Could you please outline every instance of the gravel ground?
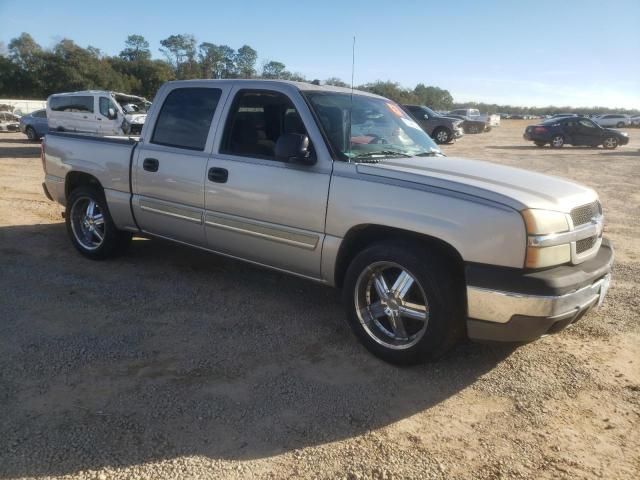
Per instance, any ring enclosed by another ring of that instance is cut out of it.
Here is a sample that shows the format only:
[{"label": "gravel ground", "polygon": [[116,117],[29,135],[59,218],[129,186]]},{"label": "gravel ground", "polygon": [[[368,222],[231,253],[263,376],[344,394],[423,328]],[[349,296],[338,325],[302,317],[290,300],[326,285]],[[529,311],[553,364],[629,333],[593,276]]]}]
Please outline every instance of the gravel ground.
[{"label": "gravel ground", "polygon": [[640,270],[640,130],[631,130],[632,143],[615,151],[569,147],[558,151],[532,147],[520,138],[526,122],[508,120],[488,134],[470,135],[444,149],[447,154],[480,158],[571,178],[596,188],[604,201],[608,234],[617,250],[614,281],[605,305],[568,330],[521,347],[463,344],[437,363],[402,369],[379,362],[362,348],[347,328],[336,290],[161,241],[136,239],[126,257],[96,264],[77,255],[67,239],[59,207],[47,201],[40,189],[42,174],[38,147],[17,134],[0,134],[0,478],[69,478],[80,479],[135,478],[343,478],[348,479],[443,478],[493,479],[498,478],[639,478],[640,472],[640,293],[638,285]]}]

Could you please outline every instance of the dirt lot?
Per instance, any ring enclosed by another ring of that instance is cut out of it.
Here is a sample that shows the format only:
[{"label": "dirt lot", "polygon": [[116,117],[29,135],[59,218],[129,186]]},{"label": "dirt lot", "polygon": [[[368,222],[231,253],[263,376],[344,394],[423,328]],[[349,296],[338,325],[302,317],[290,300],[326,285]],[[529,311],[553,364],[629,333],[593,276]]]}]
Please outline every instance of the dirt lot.
[{"label": "dirt lot", "polygon": [[507,121],[489,134],[471,135],[444,149],[447,154],[479,158],[571,178],[598,189],[605,207],[607,233],[617,250],[614,281],[605,305],[569,330],[521,347],[464,344],[437,363],[402,369],[384,364],[365,352],[348,330],[335,290],[160,241],[135,240],[126,257],[98,264],[78,256],[68,242],[59,209],[41,194],[42,172],[38,147],[16,134],[0,134],[0,478],[376,478],[639,478],[640,470],[640,130],[630,130],[632,143],[615,151],[585,148],[539,149],[521,140],[524,121]]}]

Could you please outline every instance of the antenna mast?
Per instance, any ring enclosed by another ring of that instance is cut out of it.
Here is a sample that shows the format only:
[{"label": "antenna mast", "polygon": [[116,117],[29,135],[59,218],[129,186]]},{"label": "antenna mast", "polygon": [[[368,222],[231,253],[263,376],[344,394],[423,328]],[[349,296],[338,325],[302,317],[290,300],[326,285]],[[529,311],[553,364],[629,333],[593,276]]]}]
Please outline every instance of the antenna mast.
[{"label": "antenna mast", "polygon": [[348,135],[348,139],[347,139],[349,147],[349,162],[351,157],[352,152],[351,150],[352,146],[351,137],[352,137],[351,130],[352,121],[353,101],[354,82],[355,66],[355,50],[356,38],[354,34],[353,38],[352,49],[352,67],[351,84],[350,107],[349,116]]}]

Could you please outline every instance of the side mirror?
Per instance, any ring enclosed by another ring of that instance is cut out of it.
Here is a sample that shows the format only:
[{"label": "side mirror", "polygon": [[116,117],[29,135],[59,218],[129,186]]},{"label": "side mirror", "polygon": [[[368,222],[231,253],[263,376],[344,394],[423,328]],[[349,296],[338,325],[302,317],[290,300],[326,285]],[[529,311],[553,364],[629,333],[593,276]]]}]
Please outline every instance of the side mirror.
[{"label": "side mirror", "polygon": [[426,120],[430,119],[429,118],[429,115],[428,114],[424,114],[423,118]]},{"label": "side mirror", "polygon": [[309,149],[309,139],[305,134],[288,133],[280,136],[277,141],[275,147],[275,156],[276,160],[283,161],[289,163],[296,163],[304,165],[312,165],[316,163],[316,158],[313,157]]},{"label": "side mirror", "polygon": [[114,108],[109,108],[108,111],[108,118],[114,120],[112,119],[117,119],[117,114]]}]

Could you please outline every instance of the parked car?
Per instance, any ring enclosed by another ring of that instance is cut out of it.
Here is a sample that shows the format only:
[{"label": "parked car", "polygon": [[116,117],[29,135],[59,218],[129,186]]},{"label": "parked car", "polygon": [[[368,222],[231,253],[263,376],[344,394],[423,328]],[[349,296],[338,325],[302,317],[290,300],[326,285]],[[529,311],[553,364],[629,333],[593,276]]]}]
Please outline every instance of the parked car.
[{"label": "parked car", "polygon": [[457,109],[449,112],[449,115],[453,114],[454,115],[460,115],[471,118],[478,117],[482,116],[481,115],[480,111],[477,109],[469,108],[467,109]]},{"label": "parked car", "polygon": [[630,119],[630,126],[636,127],[640,127],[640,115],[635,115],[637,116],[632,116]]},{"label": "parked car", "polygon": [[20,131],[26,134],[29,140],[35,141],[41,139],[48,131],[48,123],[45,109],[38,110],[24,116],[20,120],[19,127]]},{"label": "parked car", "polygon": [[[51,95],[47,100],[47,115],[50,130],[94,133],[100,135],[139,135],[142,129],[150,103],[142,97],[106,91],[83,91]],[[130,106],[136,104],[136,109]],[[124,107],[118,102],[123,102]]]},{"label": "parked car", "polygon": [[[90,259],[104,259],[122,252],[133,234],[168,239],[341,288],[351,328],[369,350],[389,362],[412,363],[443,354],[462,336],[485,341],[527,341],[563,329],[603,301],[609,282],[614,251],[604,237],[602,209],[595,190],[559,178],[492,163],[444,156],[426,133],[399,105],[383,97],[344,88],[283,81],[251,80],[172,81],[162,86],[139,139],[102,137],[53,132],[44,137],[45,194],[66,207],[65,219],[70,241],[79,252]],[[214,288],[209,295],[225,296]]]},{"label": "parked car", "polygon": [[476,117],[476,119],[462,115],[460,115],[451,113],[447,115],[451,118],[460,119],[462,128],[464,131],[464,133],[474,134],[491,131],[491,127],[483,120]]},{"label": "parked car", "polygon": [[621,114],[606,114],[593,119],[599,125],[603,127],[613,127],[622,128],[631,124],[631,121],[629,115]]},{"label": "parked car", "polygon": [[607,149],[614,149],[619,145],[625,145],[630,141],[627,133],[616,130],[603,128],[592,120],[585,117],[566,117],[558,119],[550,119],[540,124],[526,127],[523,136],[525,140],[533,141],[537,146],[542,147],[548,143],[552,148],[559,148],[567,144],[578,146],[578,145],[595,147],[601,145]]},{"label": "parked car", "polygon": [[10,112],[0,111],[0,131],[14,132],[19,130],[19,125],[20,117]]},{"label": "parked car", "polygon": [[449,143],[456,139],[460,138],[465,134],[461,127],[462,121],[443,116],[433,111],[429,108],[425,106],[413,105],[403,105],[403,107],[416,121],[425,132],[439,144]]}]

